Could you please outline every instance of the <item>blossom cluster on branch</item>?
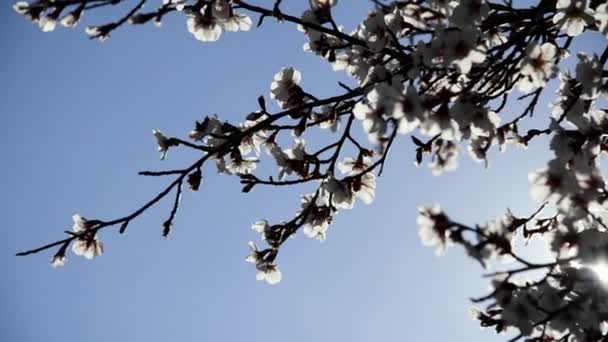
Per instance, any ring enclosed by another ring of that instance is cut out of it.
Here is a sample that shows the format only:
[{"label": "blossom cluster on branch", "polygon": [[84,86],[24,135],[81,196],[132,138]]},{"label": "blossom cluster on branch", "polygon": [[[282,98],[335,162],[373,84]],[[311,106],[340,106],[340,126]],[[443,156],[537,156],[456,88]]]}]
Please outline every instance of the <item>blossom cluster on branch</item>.
[{"label": "blossom cluster on branch", "polygon": [[[184,139],[153,130],[162,160],[168,158],[172,149],[187,148],[198,157],[181,169],[139,172],[144,176],[167,177],[172,180],[160,193],[129,215],[110,220],[88,219],[75,214],[73,227],[66,238],[19,254],[26,255],[57,247],[52,266],[64,266],[68,246],[77,255],[92,259],[104,253],[99,231],[116,226],[122,234],[130,223],[165,197],[174,198],[168,217],[162,224],[162,236],[169,236],[185,184],[191,191],[198,191],[211,163],[217,172],[238,177],[245,193],[259,186],[285,186],[310,183],[313,190],[301,196],[301,205],[292,217],[280,222],[258,221],[251,227],[260,237],[261,243],[249,242],[250,254],[247,260],[255,266],[258,279],[274,285],[282,279],[277,260],[283,244],[300,231],[309,238],[324,241],[335,217],[341,210],[352,209],[358,200],[366,204],[373,202],[377,179],[381,174],[394,140],[409,133],[414,146],[416,164],[426,161],[435,175],[456,169],[461,150],[487,166],[489,149],[524,148],[540,136],[549,136],[553,155],[546,167],[530,174],[532,196],[541,204],[537,211],[521,218],[509,211],[490,223],[470,226],[452,220],[436,204],[419,208],[420,240],[442,255],[450,245],[459,245],[484,268],[497,261],[514,260],[519,266],[490,274],[493,291],[473,301],[486,306],[472,310],[482,327],[492,327],[498,332],[517,330],[511,341],[598,341],[608,339],[608,193],[599,163],[608,149],[608,118],[604,106],[608,97],[608,45],[600,55],[572,49],[574,39],[591,34],[608,37],[608,3],[596,0],[540,0],[527,7],[514,6],[511,1],[467,0],[418,0],[370,1],[370,12],[351,33],[335,22],[333,12],[349,4],[335,0],[309,0],[309,8],[300,16],[283,13],[280,0],[268,8],[241,0],[165,0],[152,11],[142,9],[148,0],[41,0],[15,3],[14,9],[45,31],[53,31],[59,22],[66,27],[76,27],[84,12],[129,3],[131,7],[115,21],[85,28],[89,37],[104,41],[123,24],[161,23],[166,14],[185,14],[187,30],[197,39],[207,43],[220,39],[224,32],[249,31],[256,16],[258,27],[271,18],[296,25],[306,38],[303,50],[326,60],[334,69],[352,76],[353,87],[340,83],[343,93],[323,98],[304,86],[302,74],[294,67],[279,69],[270,82],[270,97],[282,111],[270,113],[263,95],[258,98],[257,107],[241,123],[230,123],[213,114],[198,121]],[[513,243],[514,235],[546,239],[555,261],[540,264],[523,258]],[[559,82],[559,88],[547,116],[547,126],[521,131],[519,125],[537,111],[540,97],[550,82]],[[276,163],[276,174],[266,178],[255,172],[265,153]],[[333,142],[317,148],[306,140],[311,130],[322,130]],[[504,111],[514,101],[524,102],[521,114]],[[521,274],[543,274],[533,280],[522,280]],[[572,71],[564,66],[564,59],[577,64]]]}]

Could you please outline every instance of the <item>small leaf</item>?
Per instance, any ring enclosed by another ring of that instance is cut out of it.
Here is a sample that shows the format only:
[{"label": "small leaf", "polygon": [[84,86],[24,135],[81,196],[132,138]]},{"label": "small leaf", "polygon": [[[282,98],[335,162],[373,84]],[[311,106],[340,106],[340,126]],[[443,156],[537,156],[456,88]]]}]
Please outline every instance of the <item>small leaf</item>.
[{"label": "small leaf", "polygon": [[172,222],[169,220],[168,220],[163,223],[163,227],[162,236],[163,238],[167,238],[171,231],[172,226]]},{"label": "small leaf", "polygon": [[260,107],[264,113],[267,112],[266,107],[265,99],[263,95],[260,95],[258,98],[258,103]]},{"label": "small leaf", "polygon": [[250,121],[254,121],[260,118],[263,114],[262,112],[257,111],[249,114],[246,118],[246,120]]},{"label": "small leaf", "polygon": [[416,152],[416,165],[420,165],[422,162],[423,154],[423,150],[421,149],[417,149]]},{"label": "small leaf", "polygon": [[414,136],[411,136],[412,140],[416,146],[417,145],[419,147],[423,147],[426,145],[423,142]]},{"label": "small leaf", "polygon": [[242,191],[242,192],[246,193],[250,192],[255,185],[257,183],[252,183],[254,182],[246,184],[243,188]]},{"label": "small leaf", "polygon": [[129,222],[130,221],[125,221],[121,226],[119,230],[120,235],[121,234],[124,234],[128,226]]},{"label": "small leaf", "polygon": [[200,167],[196,170],[188,175],[187,181],[191,190],[194,191],[198,191],[199,188],[201,183],[202,177],[202,173]]}]

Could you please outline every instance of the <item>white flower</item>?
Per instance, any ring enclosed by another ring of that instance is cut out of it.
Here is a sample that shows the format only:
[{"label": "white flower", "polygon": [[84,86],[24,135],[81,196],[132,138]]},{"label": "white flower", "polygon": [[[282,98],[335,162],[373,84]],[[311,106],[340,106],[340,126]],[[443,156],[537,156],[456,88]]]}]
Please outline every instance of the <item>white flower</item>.
[{"label": "white flower", "polygon": [[[560,80],[557,99],[552,105],[553,106],[552,113],[553,117],[557,120],[563,115],[566,114],[566,118],[580,129],[589,125],[589,118],[585,116],[586,108],[583,100],[577,94],[581,92],[575,91],[579,83],[566,72],[559,74],[559,80]],[[586,71],[582,73],[586,75]],[[566,109],[568,112],[564,113]]]},{"label": "white flower", "polygon": [[[242,155],[246,155],[254,151],[257,156],[260,152],[260,147],[267,142],[267,136],[265,130],[259,129],[261,130],[256,130],[252,133],[248,134],[242,138],[238,148]],[[246,131],[260,122],[266,119],[267,115],[263,115],[255,121],[246,121],[240,128],[241,131]]]},{"label": "white flower", "polygon": [[332,220],[331,209],[327,204],[327,199],[322,195],[316,196],[312,194],[307,194],[302,197],[301,209],[298,213],[298,215],[304,211],[307,212],[303,226],[303,231],[306,236],[323,242],[326,238],[327,231]]},{"label": "white flower", "polygon": [[384,19],[384,15],[380,9],[369,13],[367,17],[359,26],[356,33],[359,38],[367,42],[369,48],[374,51],[381,51],[387,43],[390,37],[387,31],[387,27]]},{"label": "white flower", "polygon": [[235,32],[240,30],[243,31],[249,31],[251,27],[252,23],[251,18],[245,15],[235,12],[227,0],[214,0],[213,4],[211,5],[213,17],[217,19],[222,28],[226,31]]},{"label": "white flower", "polygon": [[325,241],[328,228],[329,228],[329,223],[326,221],[324,221],[320,224],[314,224],[306,222],[303,227],[303,231],[306,236],[312,239],[316,239],[320,241]]},{"label": "white flower", "polygon": [[357,174],[369,167],[371,164],[370,158],[364,158],[360,159],[360,158],[355,159],[350,157],[348,157],[343,160],[337,165],[342,174],[348,175],[352,175]]},{"label": "white flower", "polygon": [[311,9],[316,10],[326,10],[338,4],[338,0],[309,0],[309,4]]},{"label": "white flower", "polygon": [[428,22],[436,18],[435,14],[431,11],[426,10],[422,7],[420,5],[408,3],[401,10],[402,19],[406,23],[411,25],[416,28],[424,30],[428,29]]},{"label": "white flower", "polygon": [[57,268],[62,267],[64,266],[67,260],[67,257],[63,254],[57,254],[55,255],[54,255],[51,261],[51,264],[53,268]]},{"label": "white flower", "polygon": [[419,207],[417,219],[417,223],[420,227],[419,232],[419,236],[424,246],[431,247],[436,247],[436,255],[442,255],[448,247],[450,233],[449,226],[449,220],[445,214],[441,210],[440,206],[436,204],[424,207]]},{"label": "white flower", "polygon": [[222,123],[217,117],[213,116],[214,117],[207,117],[202,121],[196,121],[195,126],[193,130],[189,132],[189,137],[194,140],[202,141],[206,137],[209,135],[214,134],[218,135],[222,133]]},{"label": "white flower", "polygon": [[451,171],[455,170],[458,166],[458,160],[459,150],[457,145],[451,141],[446,140],[442,139],[436,139],[433,143],[433,149],[436,151],[432,158],[432,162],[428,164],[434,176],[435,175],[439,175],[445,171]]},{"label": "white flower", "polygon": [[293,147],[290,149],[284,151],[275,143],[269,145],[268,153],[273,156],[279,168],[279,178],[280,180],[284,179],[287,175],[291,175],[294,171],[298,174],[298,166],[303,166],[303,161],[306,155],[306,142],[302,139],[295,139]]},{"label": "white flower", "polygon": [[338,209],[352,209],[355,199],[352,189],[350,187],[347,183],[337,179],[332,175],[324,180],[321,187],[322,191],[326,192],[331,199],[331,204]]},{"label": "white flower", "polygon": [[356,45],[346,49],[336,55],[335,61],[331,64],[334,71],[345,70],[350,76],[355,78],[360,81],[363,81],[367,75],[371,67],[370,61],[366,57],[368,54],[367,50],[363,47]]},{"label": "white flower", "polygon": [[246,258],[246,262],[257,264],[261,259],[261,254],[257,246],[254,241],[250,241],[249,240],[248,245],[251,251],[251,254]]},{"label": "white flower", "polygon": [[179,11],[183,11],[187,0],[163,0],[163,5],[176,4],[176,9]]},{"label": "white flower", "polygon": [[294,139],[294,144],[292,148],[287,150],[285,150],[285,153],[290,160],[296,160],[300,161],[304,159],[307,154],[306,151],[306,141],[303,139]]},{"label": "white flower", "polygon": [[63,17],[60,21],[61,25],[67,28],[72,28],[76,26],[80,19],[80,13],[72,12]]},{"label": "white flower", "polygon": [[247,262],[255,264],[257,270],[256,274],[256,278],[258,281],[265,280],[268,284],[273,285],[279,283],[282,277],[282,275],[276,264],[266,261],[265,258],[268,254],[264,251],[260,251],[257,246],[253,241],[249,241],[248,245],[251,250],[251,253],[246,259]]},{"label": "white flower", "polygon": [[248,157],[244,158],[240,157],[233,158],[232,160],[226,167],[229,173],[238,175],[251,174],[256,168],[259,160],[254,157]]},{"label": "white flower", "polygon": [[486,58],[485,46],[477,44],[478,32],[473,29],[451,29],[449,30],[438,30],[436,35],[429,48],[423,48],[424,62],[428,67],[433,67],[440,63],[446,66],[456,66],[458,70],[461,74],[468,74],[474,64],[479,64],[484,62]]},{"label": "white flower", "polygon": [[325,105],[320,107],[321,108],[320,113],[315,113],[315,121],[321,121],[319,125],[320,129],[329,129],[333,132],[337,132],[340,126],[340,117],[338,112],[333,105]]},{"label": "white flower", "polygon": [[469,132],[477,136],[489,137],[494,135],[500,123],[500,119],[496,113],[478,105],[466,99],[454,102],[456,103],[451,107],[450,112],[460,128],[463,134],[468,134]]},{"label": "white flower", "polygon": [[[431,95],[447,95],[444,93],[449,92],[455,94],[457,94],[461,92],[469,82],[471,80],[465,75],[456,73],[452,73],[444,76],[440,76],[440,78],[433,80],[431,85],[426,92],[426,94]],[[454,100],[456,98],[455,96],[450,99]]]},{"label": "white flower", "polygon": [[154,129],[153,133],[157,140],[158,148],[159,153],[160,151],[160,159],[162,160],[166,159],[167,154],[169,149],[169,147],[173,145],[170,140],[170,139],[163,135],[161,131]]},{"label": "white flower", "polygon": [[600,32],[606,36],[607,38],[608,36],[608,4],[606,3],[605,3],[598,6],[595,11],[595,16],[594,16],[596,24],[598,27]]},{"label": "white flower", "polygon": [[301,73],[290,66],[282,69],[274,76],[274,80],[271,84],[271,97],[276,100],[282,109],[286,109],[303,104],[304,96],[302,89],[298,86],[301,80]]},{"label": "white flower", "polygon": [[[88,259],[92,259],[103,254],[103,243],[99,240],[97,238],[94,231],[92,232],[89,230],[94,226],[92,222],[87,220],[77,213],[72,216],[74,223],[72,229],[73,233],[77,235],[78,237],[72,245],[73,252],[77,255],[83,256]],[[61,260],[53,258],[52,262],[55,263],[60,264]]]},{"label": "white flower", "polygon": [[354,195],[360,199],[366,204],[370,205],[373,201],[375,196],[376,178],[375,174],[372,171],[364,173],[362,176],[353,178],[351,185]]},{"label": "white flower", "polygon": [[[394,87],[384,82],[375,85],[373,89],[366,95],[365,99],[357,103],[353,109],[353,114],[355,118],[362,121],[363,127],[368,136],[369,140],[373,142],[378,142],[386,134],[387,128],[387,120],[394,114],[396,107],[396,101],[402,97],[399,91]],[[405,117],[405,113],[397,113],[396,115],[401,118]]]},{"label": "white flower", "polygon": [[594,11],[588,7],[587,0],[558,0],[556,4],[556,13],[553,18],[553,23],[559,26],[562,30],[566,30],[568,36],[573,37],[582,33],[586,26],[592,25],[594,22]]},{"label": "white flower", "polygon": [[545,43],[541,45],[534,43],[527,47],[526,53],[527,54],[520,63],[520,72],[523,77],[518,83],[518,89],[526,94],[535,88],[544,87],[548,79],[555,77],[558,69],[555,63],[557,56],[557,50],[556,46],[550,43]]},{"label": "white flower", "polygon": [[[338,209],[352,209],[356,198],[360,199],[366,204],[372,204],[375,195],[376,177],[372,171],[363,173],[355,173],[341,180],[337,179],[331,174],[327,178],[323,180],[321,187],[322,195],[330,198],[333,205]],[[347,165],[342,165],[342,168],[347,169]]]},{"label": "white flower", "polygon": [[220,38],[222,31],[222,27],[220,26],[219,19],[215,18],[212,13],[211,7],[207,5],[200,10],[188,14],[187,27],[189,32],[198,40],[205,42],[211,42],[216,41]]},{"label": "white flower", "polygon": [[467,147],[469,154],[473,160],[480,162],[485,162],[486,169],[488,166],[487,153],[492,144],[491,145],[492,140],[486,137],[480,136],[475,136],[470,139],[470,143]]},{"label": "white flower", "polygon": [[257,267],[256,279],[259,281],[263,280],[267,282],[268,284],[273,285],[278,284],[282,278],[282,274],[277,265],[273,264],[268,264],[264,263],[262,264],[258,264]]},{"label": "white flower", "polygon": [[110,38],[109,31],[110,30],[108,26],[104,25],[105,26],[87,26],[85,29],[85,33],[92,39],[97,39],[102,42]]},{"label": "white flower", "polygon": [[238,31],[249,31],[252,25],[252,21],[250,17],[241,13],[233,12],[229,19],[226,21],[221,23],[222,27],[227,31],[233,32]]},{"label": "white flower", "polygon": [[451,117],[447,106],[440,106],[440,108],[435,111],[430,112],[425,116],[420,125],[420,131],[429,136],[434,136],[438,134],[441,134],[442,139],[451,140],[460,138],[460,132],[458,123]]},{"label": "white flower", "polygon": [[266,220],[257,220],[250,228],[258,233],[263,234],[270,227],[268,221]]},{"label": "white flower", "polygon": [[25,1],[19,1],[12,5],[14,12],[15,10],[18,14],[25,15],[30,9],[29,3]]},{"label": "white flower", "polygon": [[565,196],[573,191],[573,182],[576,182],[575,175],[564,166],[564,161],[556,159],[549,162],[549,168],[547,169],[534,172],[529,175],[529,181],[533,184],[530,191],[532,198],[539,202],[548,201],[552,203],[565,202],[560,204],[568,205],[569,201],[566,200]]},{"label": "white flower", "polygon": [[419,118],[422,117],[422,111],[421,101],[417,91],[413,85],[409,85],[404,93],[396,103],[392,115],[392,117],[398,121],[398,133],[405,134],[410,132],[418,126],[420,122]]},{"label": "white flower", "polygon": [[40,28],[43,32],[51,32],[56,28],[57,22],[57,18],[56,18],[51,15],[48,15],[43,17],[39,20],[38,24]]},{"label": "white flower", "polygon": [[583,90],[581,96],[582,99],[586,100],[595,99],[600,95],[602,88],[602,72],[603,74],[602,66],[597,55],[590,59],[586,54],[580,53],[578,55],[579,61],[576,67],[576,79],[581,82]]},{"label": "white flower", "polygon": [[77,255],[82,256],[88,259],[93,259],[98,256],[102,255],[104,251],[103,248],[103,244],[96,236],[92,236],[88,234],[78,239],[73,243],[72,248],[73,252]]},{"label": "white flower", "polygon": [[73,233],[79,234],[91,228],[91,225],[88,220],[87,220],[77,213],[72,216],[72,218],[74,222],[72,229]]},{"label": "white flower", "polygon": [[507,43],[508,39],[504,32],[504,28],[501,26],[494,26],[485,31],[483,35],[482,40],[487,48],[495,47]]}]

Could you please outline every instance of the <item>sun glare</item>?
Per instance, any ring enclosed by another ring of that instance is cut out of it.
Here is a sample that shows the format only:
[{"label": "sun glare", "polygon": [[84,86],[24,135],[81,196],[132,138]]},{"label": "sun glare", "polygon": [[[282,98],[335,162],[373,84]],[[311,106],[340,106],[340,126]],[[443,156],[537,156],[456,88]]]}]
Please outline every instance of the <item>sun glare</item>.
[{"label": "sun glare", "polygon": [[608,284],[608,263],[604,261],[602,261],[588,267],[594,271],[597,275],[600,281],[605,284]]}]

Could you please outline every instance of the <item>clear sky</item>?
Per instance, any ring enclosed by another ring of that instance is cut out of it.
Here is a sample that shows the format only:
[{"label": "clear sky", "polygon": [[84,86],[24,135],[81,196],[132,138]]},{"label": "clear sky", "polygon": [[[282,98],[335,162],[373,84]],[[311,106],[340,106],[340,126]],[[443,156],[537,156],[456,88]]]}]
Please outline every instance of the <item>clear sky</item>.
[{"label": "clear sky", "polygon": [[[290,217],[299,208],[299,195],[308,188],[281,189],[257,187],[249,194],[242,194],[237,179],[216,175],[212,168],[207,169],[200,193],[185,192],[171,238],[161,239],[161,225],[170,210],[171,200],[165,201],[131,224],[126,236],[109,229],[101,234],[106,253],[92,262],[70,254],[66,267],[56,270],[49,266],[50,252],[27,257],[13,257],[15,252],[61,238],[63,230],[71,228],[71,215],[79,211],[83,216],[110,219],[129,213],[155,194],[170,180],[137,177],[137,170],[179,167],[198,157],[192,153],[171,151],[167,161],[160,162],[151,130],[157,128],[170,135],[185,136],[196,120],[213,113],[237,123],[257,107],[256,98],[261,94],[268,96],[272,76],[283,66],[293,66],[302,72],[304,87],[320,97],[338,93],[337,80],[352,82],[315,56],[301,51],[306,38],[292,25],[269,21],[251,32],[225,34],[217,43],[203,44],[188,34],[183,16],[169,17],[160,30],[152,26],[122,28],[105,44],[86,39],[82,28],[44,33],[13,12],[5,2],[0,10],[0,94],[2,225],[4,233],[0,242],[0,341],[280,341],[503,341],[491,332],[482,330],[468,317],[469,297],[484,295],[489,287],[479,266],[456,248],[440,259],[419,243],[415,221],[417,206],[438,201],[452,217],[467,223],[481,222],[501,215],[508,206],[525,216],[537,206],[528,195],[527,172],[544,166],[548,158],[540,138],[527,150],[493,156],[489,171],[463,154],[458,171],[434,177],[426,167],[414,167],[414,147],[406,136],[396,144],[377,189],[376,200],[370,207],[357,202],[354,210],[340,213],[323,244],[300,235],[286,244],[278,258],[284,280],[274,287],[255,281],[255,268],[243,261],[248,253],[247,242],[258,238],[249,226],[259,217],[276,221]],[[336,14],[349,30],[366,14],[368,1],[343,1]],[[285,12],[301,14],[304,1],[286,0]],[[85,23],[99,23],[105,13],[86,15]],[[547,112],[540,111],[537,123],[547,124]],[[591,35],[586,44],[595,45],[603,38]]]}]

